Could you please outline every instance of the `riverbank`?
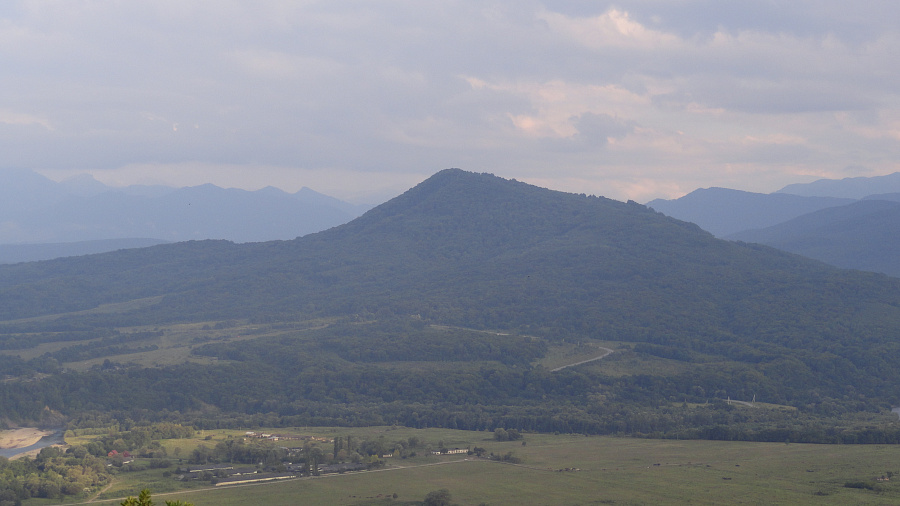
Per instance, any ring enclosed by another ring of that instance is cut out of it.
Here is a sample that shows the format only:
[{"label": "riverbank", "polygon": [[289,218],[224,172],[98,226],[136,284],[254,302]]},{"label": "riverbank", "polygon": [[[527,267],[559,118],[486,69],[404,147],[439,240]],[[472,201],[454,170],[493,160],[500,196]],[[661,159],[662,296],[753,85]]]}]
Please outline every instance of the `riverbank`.
[{"label": "riverbank", "polygon": [[35,428],[17,428],[9,430],[0,431],[0,449],[12,449],[23,448],[34,445],[44,437],[54,434],[54,431],[48,431]]},{"label": "riverbank", "polygon": [[24,456],[35,456],[43,448],[49,446],[64,446],[65,442],[62,430],[42,430],[34,428],[19,428],[0,432],[0,457],[5,457],[9,459],[13,459],[20,458]]}]

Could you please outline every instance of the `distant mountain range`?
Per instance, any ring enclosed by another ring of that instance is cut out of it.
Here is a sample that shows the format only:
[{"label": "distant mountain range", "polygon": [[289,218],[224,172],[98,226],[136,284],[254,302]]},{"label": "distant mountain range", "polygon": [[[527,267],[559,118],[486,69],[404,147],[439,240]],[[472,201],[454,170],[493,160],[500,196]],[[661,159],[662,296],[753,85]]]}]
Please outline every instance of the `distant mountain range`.
[{"label": "distant mountain range", "polygon": [[[134,186],[113,189],[85,175],[58,183],[31,171],[2,171],[0,175],[0,263],[35,260],[78,254],[91,253],[154,243],[207,239],[224,239],[236,242],[254,242],[282,239],[291,239],[348,222],[370,208],[347,203],[305,188],[293,194],[271,187],[255,191],[222,188],[209,184],[194,187]],[[145,238],[138,242],[133,238]]]},{"label": "distant mountain range", "polygon": [[900,278],[900,201],[874,200],[862,200],[847,205],[819,210],[767,228],[746,231],[730,235],[729,239],[765,244],[781,249],[824,261],[835,266],[886,273]]},{"label": "distant mountain range", "polygon": [[885,176],[816,181],[811,183],[790,185],[769,195],[721,188],[699,189],[679,199],[650,201],[647,206],[669,216],[691,222],[721,238],[764,244],[826,262],[839,267],[873,271],[900,277],[900,172]]},{"label": "distant mountain range", "polygon": [[844,198],[861,199],[874,195],[900,192],[900,171],[889,175],[870,177],[856,177],[837,180],[829,179],[822,179],[809,183],[801,183],[788,185],[777,192],[805,196],[828,196]]}]

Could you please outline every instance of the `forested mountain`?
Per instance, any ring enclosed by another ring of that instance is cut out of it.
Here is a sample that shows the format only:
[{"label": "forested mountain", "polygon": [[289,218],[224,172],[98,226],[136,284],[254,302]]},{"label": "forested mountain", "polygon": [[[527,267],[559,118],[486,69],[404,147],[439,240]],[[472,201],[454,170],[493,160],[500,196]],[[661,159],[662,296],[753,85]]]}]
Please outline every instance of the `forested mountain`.
[{"label": "forested mountain", "polygon": [[[132,317],[162,321],[207,319],[230,316],[250,317],[263,312],[293,316],[389,312],[395,314],[414,314],[449,323],[511,328],[534,326],[571,330],[575,329],[646,333],[657,323],[675,318],[692,327],[731,332],[741,299],[757,296],[751,289],[768,283],[783,286],[782,291],[797,291],[805,307],[820,294],[801,291],[829,279],[859,282],[858,274],[844,273],[777,252],[720,241],[691,224],[667,218],[640,205],[555,192],[512,181],[457,171],[445,171],[350,223],[296,240],[243,245],[221,242],[189,242],[94,256],[0,268],[0,317],[8,319],[87,309],[100,304],[160,295],[166,296],[152,309],[142,309]],[[706,305],[708,300],[715,300],[718,306],[693,315],[693,304]],[[647,300],[667,301],[673,311],[660,311]],[[791,306],[772,300],[781,314],[792,315]],[[821,313],[816,319],[831,320],[837,317]]]},{"label": "forested mountain", "polygon": [[[480,428],[499,425],[535,430],[677,434],[710,437],[725,422],[746,437],[785,439],[767,432],[774,419],[821,429],[820,418],[862,410],[883,411],[900,400],[900,375],[894,359],[900,351],[900,280],[881,275],[842,270],[767,247],[719,240],[692,224],[676,220],[640,205],[552,191],[488,175],[446,170],[347,224],[290,241],[245,244],[199,241],[0,267],[0,346],[8,350],[25,349],[43,341],[72,342],[67,351],[48,352],[28,362],[8,358],[6,367],[27,377],[29,369],[52,373],[42,381],[0,383],[6,416],[35,416],[45,405],[71,416],[85,410],[143,412],[216,413],[217,424],[231,415],[269,415],[286,423],[409,423]],[[201,363],[149,369],[112,363],[86,372],[59,372],[59,364],[123,353],[145,338],[135,353],[176,344],[189,335],[192,356]],[[551,372],[538,364],[549,348],[612,342],[618,352],[594,365]],[[687,405],[730,398],[787,404],[803,411],[736,415],[727,404],[695,409]],[[640,358],[665,361],[661,369],[627,365]],[[248,322],[240,336],[210,333]],[[433,364],[426,367],[399,366],[409,361]],[[438,332],[436,326],[471,330]],[[816,433],[814,440],[843,437]],[[619,364],[614,375],[604,363]]]},{"label": "forested mountain", "polygon": [[868,199],[842,206],[820,210],[768,228],[743,231],[727,238],[764,244],[826,262],[836,266],[884,273],[900,278],[900,202]]},{"label": "forested mountain", "polygon": [[678,219],[695,223],[718,237],[725,237],[745,230],[769,227],[817,210],[849,204],[856,200],[844,198],[794,195],[786,193],[763,194],[723,188],[708,188],[696,190],[680,198],[671,200],[657,199],[647,203],[648,207]]},{"label": "forested mountain", "polygon": [[66,243],[142,237],[166,241],[179,241],[203,239],[224,239],[239,242],[290,239],[345,223],[362,213],[369,207],[352,205],[305,188],[292,194],[270,187],[255,191],[221,188],[210,184],[192,187],[174,188],[155,186],[108,187],[86,175],[59,184],[30,171],[5,172],[0,175],[0,244],[15,244]]}]

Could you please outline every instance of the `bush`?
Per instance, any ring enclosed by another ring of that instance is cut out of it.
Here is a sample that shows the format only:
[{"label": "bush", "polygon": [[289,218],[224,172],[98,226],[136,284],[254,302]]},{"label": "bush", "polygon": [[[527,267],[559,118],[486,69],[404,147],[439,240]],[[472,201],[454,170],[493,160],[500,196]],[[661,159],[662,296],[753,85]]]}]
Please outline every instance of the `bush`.
[{"label": "bush", "polygon": [[451,503],[451,493],[446,489],[440,489],[440,490],[429,492],[425,497],[423,502],[424,506],[449,506]]}]

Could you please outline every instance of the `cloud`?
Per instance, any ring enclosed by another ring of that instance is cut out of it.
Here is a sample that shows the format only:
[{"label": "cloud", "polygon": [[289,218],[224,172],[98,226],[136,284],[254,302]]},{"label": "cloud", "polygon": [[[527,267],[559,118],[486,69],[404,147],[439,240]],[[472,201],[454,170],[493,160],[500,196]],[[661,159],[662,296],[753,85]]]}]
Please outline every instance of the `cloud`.
[{"label": "cloud", "polygon": [[6,110],[0,110],[0,123],[9,125],[22,126],[38,125],[51,132],[54,128],[49,120],[30,114],[17,112]]},{"label": "cloud", "polygon": [[649,28],[633,20],[628,13],[612,7],[602,15],[590,17],[572,17],[554,12],[545,11],[538,14],[538,19],[544,20],[552,31],[572,39],[583,46],[596,50],[605,50],[611,48],[629,48],[643,50],[674,49],[683,42],[677,36]]},{"label": "cloud", "polygon": [[[805,174],[844,173],[845,167],[862,166],[876,174],[898,170],[900,119],[897,112],[900,71],[893,63],[900,44],[900,4],[876,1],[725,2],[710,0],[627,0],[620,2],[470,0],[423,2],[388,0],[381,2],[262,1],[130,2],[76,0],[54,3],[23,1],[0,6],[0,70],[5,86],[0,102],[0,142],[5,166],[55,171],[110,173],[164,177],[173,185],[206,177],[263,186],[333,173],[344,179],[371,173],[400,186],[450,165],[545,183],[552,187],[619,198],[692,190],[691,185],[774,190]],[[166,169],[191,166],[190,172]],[[245,166],[247,177],[234,176]]]}]

